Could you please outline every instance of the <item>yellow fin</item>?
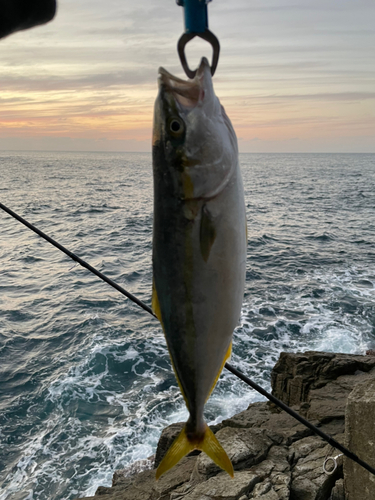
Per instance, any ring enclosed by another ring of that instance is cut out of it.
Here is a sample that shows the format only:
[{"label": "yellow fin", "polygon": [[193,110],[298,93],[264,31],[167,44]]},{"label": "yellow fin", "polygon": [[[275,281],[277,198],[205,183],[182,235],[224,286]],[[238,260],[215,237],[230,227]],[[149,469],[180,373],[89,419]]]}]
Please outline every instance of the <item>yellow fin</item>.
[{"label": "yellow fin", "polygon": [[154,281],[153,280],[152,289],[152,309],[154,313],[157,317],[162,324],[160,305],[156,290]]},{"label": "yellow fin", "polygon": [[230,358],[232,349],[232,342],[231,342],[227,351],[225,355],[221,366],[218,372],[214,382],[210,390],[206,399],[206,403],[215,386],[227,360]]},{"label": "yellow fin", "polygon": [[196,440],[189,440],[187,437],[185,427],[174,441],[156,470],[156,479],[161,478],[159,477],[177,464],[182,458],[195,449],[205,452],[217,465],[223,469],[232,477],[234,476],[233,466],[225,451],[211,430],[207,425],[203,438]]},{"label": "yellow fin", "polygon": [[214,434],[207,425],[204,437],[203,442],[199,449],[206,453],[215,463],[229,474],[233,479],[234,475],[234,472],[232,463],[224,449],[219,442]]},{"label": "yellow fin", "polygon": [[174,441],[159,465],[156,472],[156,479],[158,480],[162,474],[166,472],[174,466],[186,455],[195,449],[195,445],[189,441],[186,434],[185,427]]}]

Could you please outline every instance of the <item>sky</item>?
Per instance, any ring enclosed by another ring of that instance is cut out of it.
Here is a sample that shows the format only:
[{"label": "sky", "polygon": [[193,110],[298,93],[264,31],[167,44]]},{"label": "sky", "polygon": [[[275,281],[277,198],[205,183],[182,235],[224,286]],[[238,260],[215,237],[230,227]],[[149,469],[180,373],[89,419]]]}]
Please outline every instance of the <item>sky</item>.
[{"label": "sky", "polygon": [[[375,1],[370,0],[214,0],[208,6],[210,28],[220,40],[221,54],[214,80],[215,91],[235,127],[241,152],[375,152]],[[153,106],[157,93],[157,70],[160,65],[180,77],[185,77],[178,58],[176,44],[184,29],[182,8],[172,0],[59,0],[56,18],[47,25],[14,34],[0,41],[0,150],[133,151],[151,151]],[[186,51],[190,67],[197,67],[201,56],[211,57],[211,48],[205,41],[195,39],[188,44]]]}]

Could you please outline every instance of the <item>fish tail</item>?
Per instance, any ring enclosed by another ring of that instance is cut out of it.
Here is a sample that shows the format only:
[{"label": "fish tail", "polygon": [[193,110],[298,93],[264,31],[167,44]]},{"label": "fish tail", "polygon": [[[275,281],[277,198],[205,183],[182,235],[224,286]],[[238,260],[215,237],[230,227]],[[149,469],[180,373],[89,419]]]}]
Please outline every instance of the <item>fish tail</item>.
[{"label": "fish tail", "polygon": [[161,475],[165,473],[180,461],[185,456],[193,450],[199,450],[204,452],[220,467],[224,470],[232,477],[234,477],[234,473],[233,466],[228,456],[214,434],[206,424],[204,434],[197,439],[189,439],[186,432],[186,425],[184,428],[174,441],[159,465],[156,472],[156,479],[159,479]]}]

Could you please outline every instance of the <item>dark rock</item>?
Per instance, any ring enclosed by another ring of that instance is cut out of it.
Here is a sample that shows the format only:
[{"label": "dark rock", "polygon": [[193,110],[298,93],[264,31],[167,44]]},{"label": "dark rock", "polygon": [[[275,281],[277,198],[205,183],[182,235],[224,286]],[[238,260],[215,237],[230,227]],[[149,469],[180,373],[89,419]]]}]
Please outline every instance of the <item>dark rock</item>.
[{"label": "dark rock", "polygon": [[337,480],[331,493],[329,500],[345,500],[344,481],[343,479],[338,479],[340,480]]},{"label": "dark rock", "polygon": [[310,389],[317,389],[323,387],[329,382],[335,380],[339,377],[345,375],[354,375],[357,371],[368,372],[375,367],[375,357],[345,354],[321,353],[313,351],[309,351],[304,353],[282,353],[271,374],[272,391],[273,395],[288,405],[297,405],[307,400]]},{"label": "dark rock", "polygon": [[[375,434],[375,378],[363,381],[357,385],[349,395],[346,413],[346,443],[350,450],[374,468],[375,464],[375,442],[374,438]],[[345,458],[344,462],[345,472],[345,488],[348,500],[373,500],[375,497],[375,476],[365,469],[349,459]]]}]

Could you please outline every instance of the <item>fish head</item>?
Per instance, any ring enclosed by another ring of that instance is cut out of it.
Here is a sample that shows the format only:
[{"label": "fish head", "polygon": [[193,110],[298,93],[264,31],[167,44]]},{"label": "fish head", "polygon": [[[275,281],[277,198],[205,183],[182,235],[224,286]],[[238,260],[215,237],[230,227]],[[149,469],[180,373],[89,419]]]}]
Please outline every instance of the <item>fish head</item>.
[{"label": "fish head", "polygon": [[182,200],[201,199],[208,199],[217,195],[229,181],[238,157],[237,140],[231,123],[214,92],[210,67],[207,59],[203,57],[194,80],[183,80],[174,76],[163,68],[159,68],[159,93],[155,105],[153,141],[154,161],[154,173],[169,181],[170,194]]}]

